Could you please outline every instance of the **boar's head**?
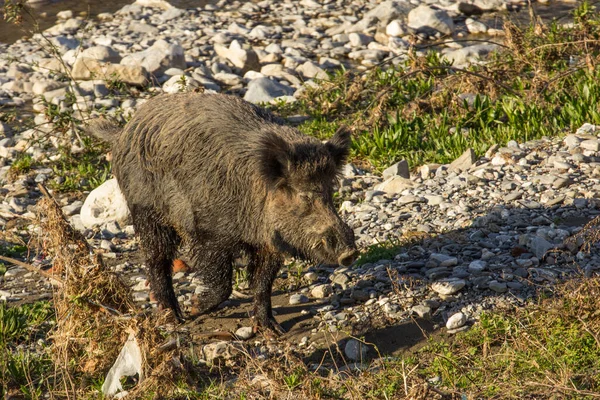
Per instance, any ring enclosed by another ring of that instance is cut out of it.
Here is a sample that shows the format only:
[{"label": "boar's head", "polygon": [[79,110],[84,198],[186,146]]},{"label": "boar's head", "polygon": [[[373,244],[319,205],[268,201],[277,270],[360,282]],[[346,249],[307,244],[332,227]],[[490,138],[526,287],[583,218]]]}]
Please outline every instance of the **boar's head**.
[{"label": "boar's head", "polygon": [[271,243],[279,250],[296,256],[334,264],[349,265],[355,260],[357,253],[353,231],[341,219],[337,213],[333,203],[333,189],[341,168],[349,154],[350,132],[345,129],[341,129],[325,144],[315,141],[289,142],[277,135],[272,133],[266,135],[261,145],[260,160],[262,178],[266,181],[268,193],[265,208]]}]

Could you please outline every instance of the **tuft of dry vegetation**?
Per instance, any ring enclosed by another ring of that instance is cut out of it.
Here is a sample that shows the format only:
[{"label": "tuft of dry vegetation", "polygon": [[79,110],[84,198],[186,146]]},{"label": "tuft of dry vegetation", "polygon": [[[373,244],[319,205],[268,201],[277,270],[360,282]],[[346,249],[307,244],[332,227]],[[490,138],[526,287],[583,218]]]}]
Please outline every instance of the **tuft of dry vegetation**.
[{"label": "tuft of dry vegetation", "polygon": [[56,324],[49,336],[52,342],[49,352],[55,365],[54,388],[66,396],[72,395],[76,398],[87,392],[91,383],[107,372],[116,359],[129,333],[133,334],[140,346],[144,359],[145,378],[130,394],[131,398],[143,397],[149,390],[162,395],[169,395],[180,376],[186,373],[182,363],[177,361],[177,347],[167,340],[165,326],[170,314],[164,313],[145,315],[138,310],[131,297],[131,290],[116,274],[105,267],[99,254],[94,251],[78,231],[74,230],[66,220],[59,205],[42,186],[45,196],[38,204],[39,219],[42,235],[39,239],[43,253],[52,258],[54,279],[58,282],[53,297],[53,304],[56,315]]}]

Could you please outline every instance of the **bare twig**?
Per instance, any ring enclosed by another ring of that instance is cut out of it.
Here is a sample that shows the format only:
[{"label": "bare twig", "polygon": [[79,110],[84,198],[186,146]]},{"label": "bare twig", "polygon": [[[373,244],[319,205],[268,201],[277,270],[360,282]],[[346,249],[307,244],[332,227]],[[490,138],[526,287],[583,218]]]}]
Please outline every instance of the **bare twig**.
[{"label": "bare twig", "polygon": [[57,284],[62,285],[65,283],[59,278],[42,270],[41,269],[26,263],[9,257],[4,256],[0,256],[0,260],[2,260],[21,267],[26,269],[29,271],[34,272],[44,277],[56,282]]}]

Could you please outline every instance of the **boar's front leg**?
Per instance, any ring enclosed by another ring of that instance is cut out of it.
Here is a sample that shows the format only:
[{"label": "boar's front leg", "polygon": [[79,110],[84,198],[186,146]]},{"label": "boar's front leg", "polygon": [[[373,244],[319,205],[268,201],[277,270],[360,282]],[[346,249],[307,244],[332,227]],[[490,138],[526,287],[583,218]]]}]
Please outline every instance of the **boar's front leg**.
[{"label": "boar's front leg", "polygon": [[201,281],[205,288],[202,293],[200,299],[197,312],[201,314],[210,311],[229,298],[232,292],[233,259],[231,251],[231,245],[213,236],[211,239],[204,239],[200,238],[190,244],[191,267],[196,271],[196,275]]},{"label": "boar's front leg", "polygon": [[148,272],[150,287],[155,295],[158,302],[162,307],[169,308],[173,311],[178,321],[182,322],[184,318],[179,306],[178,301],[173,288],[172,275],[172,263],[175,258],[180,239],[175,230],[170,226],[164,224],[161,217],[151,208],[134,205],[130,208],[134,227],[140,238],[140,243],[145,255]]},{"label": "boar's front leg", "polygon": [[257,328],[267,329],[272,331],[277,334],[281,334],[286,333],[274,318],[272,314],[272,306],[271,301],[272,287],[278,272],[283,262],[283,256],[265,249],[254,249],[250,254],[250,261],[248,267],[250,278],[250,283],[254,292],[254,317]]}]

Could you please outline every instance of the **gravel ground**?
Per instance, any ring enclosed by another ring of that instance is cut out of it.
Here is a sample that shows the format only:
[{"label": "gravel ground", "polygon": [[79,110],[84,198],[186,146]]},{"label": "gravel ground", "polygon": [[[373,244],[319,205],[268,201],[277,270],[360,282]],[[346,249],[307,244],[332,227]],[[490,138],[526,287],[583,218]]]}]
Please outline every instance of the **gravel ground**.
[{"label": "gravel ground", "polygon": [[[565,137],[494,146],[479,160],[470,150],[450,165],[427,165],[411,172],[402,164],[390,167],[381,178],[348,165],[340,182],[341,213],[352,227],[362,249],[378,243],[398,244],[408,237],[416,239],[384,259],[348,268],[310,264],[297,274],[295,264],[282,271],[273,304],[294,346],[312,351],[327,342],[323,333],[366,332],[377,326],[403,326],[415,316],[451,333],[466,329],[485,311],[525,305],[535,293],[563,279],[592,274],[600,265],[599,255],[582,251],[582,239],[574,236],[599,213],[600,127],[588,124]],[[99,15],[100,21],[84,21],[65,12],[60,23],[31,39],[0,47],[0,105],[15,106],[23,113],[32,112],[37,126],[25,131],[0,122],[0,173],[1,187],[0,222],[7,243],[34,233],[35,204],[40,196],[35,184],[58,179],[48,164],[60,157],[57,147],[66,142],[75,152],[81,149],[76,138],[53,137],[54,124],[47,122],[41,97],[84,120],[96,114],[128,115],[152,93],[137,91],[126,97],[112,95],[109,87],[115,75],[135,86],[152,81],[156,91],[173,92],[196,89],[236,93],[253,102],[280,100],[292,101],[312,79],[341,66],[353,69],[366,68],[393,56],[400,61],[408,48],[408,34],[415,31],[422,42],[451,34],[459,37],[471,33],[501,34],[476,21],[475,11],[491,12],[518,7],[520,3],[486,0],[465,3],[450,1],[388,1],[374,5],[355,1],[222,2],[193,10],[141,6],[148,0],[125,7],[114,15]],[[130,281],[136,300],[145,307],[152,307],[133,229],[102,204],[84,206],[88,193],[56,195],[70,219],[104,255],[109,265]],[[51,284],[33,272],[10,266],[0,281],[0,299],[14,304],[52,296]],[[204,329],[237,329],[248,325],[247,300],[231,298],[216,313],[199,319]],[[201,284],[191,271],[184,269],[174,273],[177,293],[188,314],[193,312]],[[478,62],[495,46],[488,44],[466,45],[453,43],[439,50],[457,63]],[[10,180],[7,175],[13,158],[23,150],[37,162],[32,171]],[[349,341],[345,353],[351,359],[359,359],[361,350]],[[94,196],[113,198],[115,191],[103,185]],[[91,220],[89,207],[107,212]],[[47,54],[51,46],[65,63]],[[37,265],[45,260],[38,256],[32,262]]]}]

